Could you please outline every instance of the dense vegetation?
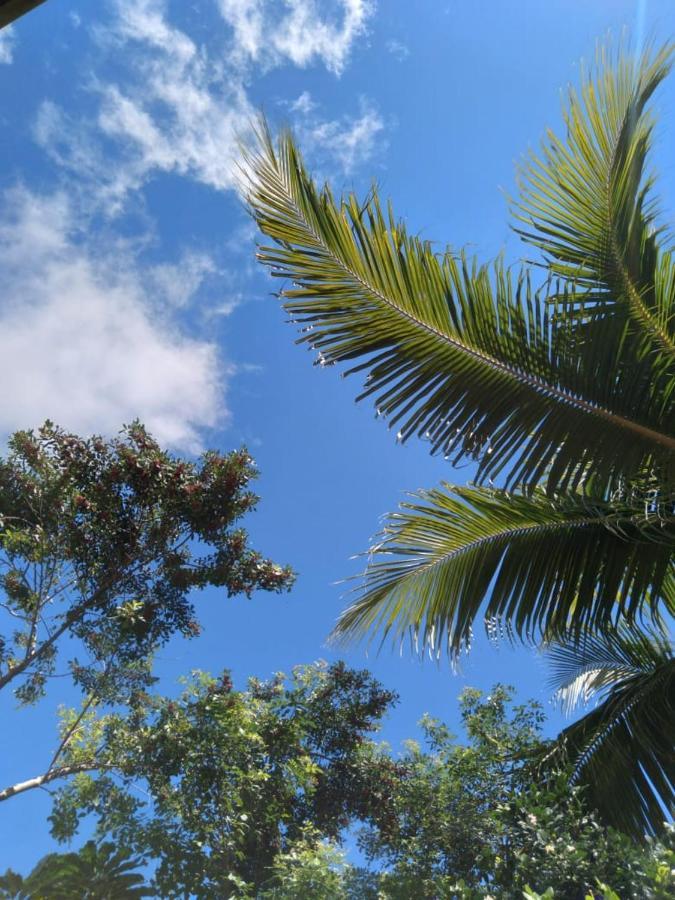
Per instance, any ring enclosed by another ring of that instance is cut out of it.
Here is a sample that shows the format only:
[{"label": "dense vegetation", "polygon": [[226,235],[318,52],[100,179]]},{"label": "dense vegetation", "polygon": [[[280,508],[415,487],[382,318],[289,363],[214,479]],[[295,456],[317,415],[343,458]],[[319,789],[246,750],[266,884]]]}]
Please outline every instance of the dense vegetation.
[{"label": "dense vegetation", "polygon": [[[129,859],[151,865],[145,889],[158,897],[243,898],[377,898],[433,900],[440,898],[519,897],[526,888],[543,893],[550,888],[560,898],[582,898],[600,882],[608,882],[621,897],[667,897],[674,886],[675,845],[651,843],[644,848],[599,821],[563,770],[542,775],[539,764],[549,745],[541,738],[542,710],[535,702],[514,707],[509,690],[499,685],[487,696],[470,689],[460,699],[466,741],[456,740],[442,723],[426,718],[422,723],[423,743],[409,742],[402,755],[373,740],[373,733],[397,698],[366,673],[339,664],[306,666],[267,682],[251,681],[246,691],[235,691],[227,672],[217,679],[198,674],[178,699],[147,695],[127,717],[109,717],[106,727],[116,767],[97,774],[78,774],[58,795],[51,821],[56,838],[71,838],[84,816],[95,821],[100,850],[88,843],[79,854],[47,857],[23,883],[11,872],[0,883],[8,897],[43,895],[29,891],[48,877],[63,880],[72,892],[50,896],[140,897],[138,884],[112,891],[117,879],[129,879]],[[78,879],[96,863],[105,872],[120,870],[98,889],[92,875],[88,894],[77,894]],[[346,861],[343,845],[359,846],[363,862],[359,867]],[[78,737],[78,748],[86,751],[87,731]]]}]

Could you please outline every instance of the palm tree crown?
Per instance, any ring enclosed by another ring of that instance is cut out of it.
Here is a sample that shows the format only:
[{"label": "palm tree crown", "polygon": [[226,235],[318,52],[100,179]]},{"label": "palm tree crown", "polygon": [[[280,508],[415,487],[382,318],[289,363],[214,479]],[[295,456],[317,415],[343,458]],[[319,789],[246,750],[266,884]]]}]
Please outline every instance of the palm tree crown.
[{"label": "palm tree crown", "polygon": [[[501,259],[485,265],[462,252],[437,254],[381,206],[375,188],[363,203],[351,194],[339,200],[312,181],[292,136],[284,132],[276,145],[263,123],[258,146],[247,155],[245,196],[260,229],[272,242],[259,246],[258,259],[294,286],[281,292],[284,305],[322,364],[349,363],[348,372],[366,375],[359,399],[372,398],[378,412],[404,441],[416,434],[453,463],[468,456],[477,462],[476,485],[459,488],[446,485],[416,494],[389,518],[371,553],[358,596],[339,619],[335,632],[343,638],[378,633],[454,656],[468,644],[477,620],[526,640],[582,645],[590,635],[613,637],[619,625],[675,612],[675,262],[665,246],[647,163],[652,131],[649,100],[672,66],[672,47],[639,58],[600,52],[597,66],[568,97],[565,140],[548,134],[539,154],[533,154],[519,170],[520,197],[512,203],[518,231],[537,256],[513,275]],[[646,780],[661,797],[635,828],[655,826],[659,804],[674,799],[672,758],[667,778]]]}]

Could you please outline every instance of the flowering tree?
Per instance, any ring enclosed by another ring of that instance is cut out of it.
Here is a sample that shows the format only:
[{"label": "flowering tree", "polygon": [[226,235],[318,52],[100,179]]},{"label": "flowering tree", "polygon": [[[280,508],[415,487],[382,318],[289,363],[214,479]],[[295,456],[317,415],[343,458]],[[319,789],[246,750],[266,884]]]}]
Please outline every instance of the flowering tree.
[{"label": "flowering tree", "polygon": [[48,423],[37,432],[18,432],[11,438],[8,458],[0,461],[0,690],[12,690],[22,705],[38,702],[59,665],[83,692],[83,708],[69,720],[54,755],[42,774],[0,791],[0,800],[80,770],[85,763],[62,763],[69,745],[89,711],[106,704],[133,704],[135,696],[152,681],[151,660],[154,651],[176,633],[191,637],[200,633],[192,599],[194,591],[214,585],[229,596],[261,590],[282,591],[290,586],[293,574],[252,550],[238,520],[255,507],[258,498],[248,488],[257,471],[245,449],[223,455],[209,451],[197,463],[174,457],[163,451],[140,424],[133,424],[112,440],[78,438]]}]

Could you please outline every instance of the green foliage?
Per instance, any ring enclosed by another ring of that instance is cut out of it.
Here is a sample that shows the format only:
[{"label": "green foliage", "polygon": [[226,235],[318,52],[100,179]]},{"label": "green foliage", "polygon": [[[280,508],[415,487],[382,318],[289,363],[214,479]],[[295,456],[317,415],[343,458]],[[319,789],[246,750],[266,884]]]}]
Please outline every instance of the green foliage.
[{"label": "green foliage", "polygon": [[663,830],[666,810],[675,806],[675,788],[672,777],[673,748],[675,744],[675,662],[668,637],[659,631],[622,627],[618,631],[597,637],[588,634],[581,642],[554,645],[548,650],[558,694],[569,710],[580,701],[596,700],[596,707],[562,731],[548,759],[548,765],[572,762],[574,781],[585,784],[587,801],[626,833],[641,836]]},{"label": "green foliage", "polygon": [[[200,632],[192,600],[194,591],[213,585],[231,596],[259,589],[281,591],[292,583],[292,572],[264,558],[250,547],[239,520],[258,503],[248,485],[257,473],[245,449],[224,455],[208,451],[197,463],[174,457],[163,451],[139,423],[124,429],[121,436],[107,442],[101,438],[79,439],[48,423],[37,432],[18,432],[10,439],[8,456],[0,464],[0,689],[11,687],[21,703],[35,703],[44,693],[57,661],[59,648],[66,643],[71,654],[66,667],[86,697],[80,716],[67,721],[60,752],[79,737],[92,709],[101,705],[134,703],[135,696],[152,682],[151,654],[176,633],[190,638]],[[47,780],[65,774],[61,759],[54,758],[44,776]],[[0,792],[0,800],[18,792],[11,788]]]},{"label": "green foliage", "polygon": [[[584,900],[620,900],[620,898],[611,888],[599,881],[596,883],[596,889],[590,891],[584,896]],[[522,895],[528,900],[555,900],[556,895],[555,891],[551,888],[540,894],[533,890],[527,885]]]},{"label": "green foliage", "polygon": [[142,875],[135,871],[142,863],[141,859],[132,857],[127,851],[115,849],[114,845],[109,843],[97,844],[90,840],[79,851],[65,854],[52,853],[42,858],[25,878],[9,870],[0,879],[0,897],[15,900],[39,900],[43,898],[58,898],[62,900],[126,900],[154,896],[147,888]]},{"label": "green foliage", "polygon": [[486,266],[451,251],[436,256],[430,244],[409,235],[404,225],[382,209],[374,189],[364,202],[351,195],[337,202],[327,187],[320,191],[309,176],[290,134],[281,135],[277,149],[263,128],[258,152],[250,154],[247,200],[261,231],[277,243],[259,247],[259,259],[294,286],[283,291],[284,306],[304,331],[302,340],[318,352],[319,365],[362,360],[349,372],[369,371],[361,398],[373,396],[377,410],[405,440],[414,434],[429,440],[432,450],[455,460],[465,455],[477,459],[480,480],[505,475],[508,485],[535,484],[545,479],[550,491],[573,487],[589,476],[607,486],[656,463],[672,468],[675,439],[670,433],[662,399],[638,392],[626,368],[617,372],[607,358],[605,371],[583,367],[564,327],[552,318],[525,271],[513,278],[501,260]]},{"label": "green foliage", "polygon": [[263,888],[258,896],[263,900],[297,900],[333,900],[344,895],[345,875],[346,864],[343,852],[333,844],[322,841],[320,834],[308,829],[304,836],[284,852],[277,855],[272,866],[271,886]]},{"label": "green foliage", "polygon": [[[381,208],[375,190],[363,203],[351,195],[339,201],[313,184],[291,135],[282,134],[277,147],[263,126],[258,149],[249,155],[248,204],[262,232],[276,243],[259,247],[259,259],[294,286],[281,292],[284,304],[323,364],[359,361],[350,371],[368,371],[363,396],[374,396],[377,410],[399,429],[401,441],[416,433],[447,458],[475,457],[480,481],[500,478],[511,493],[464,489],[455,497],[436,490],[393,517],[373,550],[362,597],[341,617],[337,633],[351,635],[379,627],[409,632],[420,641],[458,652],[480,612],[491,578],[498,574],[500,588],[490,613],[509,623],[521,638],[576,634],[670,604],[664,585],[672,574],[675,381],[669,353],[660,339],[675,322],[675,281],[664,276],[656,287],[653,213],[641,173],[650,130],[644,107],[670,66],[670,49],[635,64],[622,59],[584,84],[581,98],[571,97],[568,144],[553,138],[546,164],[534,160],[522,177],[528,185],[519,213],[532,226],[527,236],[546,252],[555,277],[533,293],[528,271],[513,281],[501,262],[484,268],[450,251],[440,256]],[[646,315],[633,315],[637,290]],[[576,558],[584,560],[586,577],[572,567]],[[482,577],[482,557],[489,556],[488,572]],[[587,554],[588,534],[596,547]]]},{"label": "green foliage", "polygon": [[675,894],[675,826],[670,822],[666,827],[664,836],[661,841],[649,841],[652,850],[646,865],[646,871],[652,882],[652,895],[655,900],[667,900]]},{"label": "green foliage", "polygon": [[[375,189],[362,201],[351,194],[340,199],[314,182],[290,133],[274,141],[263,122],[257,146],[248,153],[244,191],[251,212],[265,239],[257,254],[274,275],[291,283],[279,296],[321,365],[349,364],[346,374],[365,373],[363,392],[404,442],[415,434],[452,462],[468,457],[476,462],[478,486],[418,492],[390,519],[370,550],[359,594],[336,623],[337,638],[381,635],[410,641],[415,650],[455,656],[469,644],[475,623],[482,620],[490,632],[537,643],[556,641],[581,646],[589,634],[611,636],[621,622],[639,623],[675,613],[675,267],[671,250],[664,247],[647,163],[653,125],[648,102],[672,68],[673,46],[635,58],[601,51],[596,67],[568,97],[564,140],[549,132],[541,149],[520,167],[520,197],[512,201],[519,234],[539,255],[513,274],[501,259],[485,264],[451,249],[439,254],[383,208]],[[606,705],[563,736],[575,779],[590,786],[605,820],[629,830],[637,838],[663,829],[663,806],[675,796],[675,766],[672,752],[672,652],[648,685],[626,691],[623,681]],[[625,737],[622,768],[599,750],[616,722],[615,747]],[[616,789],[620,773],[628,779],[626,795]],[[668,703],[651,703],[663,688]]]},{"label": "green foliage", "polygon": [[[276,887],[268,883],[284,865],[288,884],[312,877],[306,858],[309,826],[324,839],[335,842],[353,821],[367,821],[388,805],[395,787],[396,763],[366,739],[395,699],[366,673],[348,669],[342,664],[298,667],[287,684],[282,674],[267,683],[252,679],[246,692],[234,691],[227,672],[220,680],[197,674],[179,699],[152,698],[132,716],[109,724],[107,745],[121,777],[79,775],[58,794],[52,818],[53,832],[60,840],[71,837],[83,816],[94,814],[101,835],[110,836],[117,845],[158,863],[154,882],[162,898],[195,894],[200,897],[248,896],[248,891]],[[139,781],[145,794],[134,790]]]},{"label": "green foliage", "polygon": [[579,494],[550,497],[538,490],[528,495],[516,495],[489,488],[445,486],[441,489],[418,493],[389,517],[364,581],[364,593],[342,614],[337,627],[341,636],[357,635],[368,629],[397,635],[401,641],[409,633],[416,642],[440,655],[445,647],[454,654],[470,643],[473,626],[481,611],[491,628],[503,622],[511,634],[528,639],[565,634],[570,641],[593,629],[603,629],[616,615],[631,616],[637,608],[656,610],[665,577],[672,571],[671,549],[675,534],[675,520],[636,502],[603,501]]},{"label": "green foliage", "polygon": [[[565,117],[566,137],[564,141],[549,132],[539,155],[533,154],[521,171],[521,195],[515,206],[523,238],[544,252],[547,269],[565,282],[564,311],[583,330],[590,326],[590,335],[615,337],[622,333],[632,345],[630,349],[636,374],[643,362],[656,373],[668,366],[670,381],[675,360],[675,323],[673,319],[672,253],[659,247],[660,232],[652,177],[645,171],[651,141],[653,121],[646,108],[654,92],[673,67],[672,45],[639,60],[601,50],[597,75],[584,76],[580,94],[570,89]],[[590,352],[595,355],[602,350],[594,344]],[[652,354],[651,361],[640,358]]]},{"label": "green foliage", "polygon": [[469,739],[468,747],[457,743],[442,725],[430,719],[423,726],[430,753],[412,745],[401,761],[404,773],[395,800],[395,811],[362,832],[361,845],[369,858],[385,863],[385,896],[393,898],[418,897],[422,900],[444,897],[518,896],[527,884],[543,892],[550,886],[561,897],[573,897],[602,878],[621,888],[621,896],[639,896],[646,883],[643,865],[644,854],[624,836],[601,825],[587,807],[580,789],[570,788],[566,771],[545,776],[537,770],[536,760],[545,748],[541,738],[542,711],[535,703],[510,709],[510,691],[498,686],[487,697],[476,691],[466,691],[461,698],[462,716]]},{"label": "green foliage", "polygon": [[[51,820],[57,838],[70,839],[84,816],[94,815],[99,835],[154,865],[153,889],[166,898],[186,896],[299,900],[304,897],[355,900],[446,900],[520,896],[526,888],[564,898],[582,898],[600,879],[626,898],[666,897],[672,886],[673,847],[670,832],[666,843],[651,840],[645,849],[597,820],[581,788],[570,787],[567,770],[541,771],[540,762],[551,746],[540,737],[544,714],[538,704],[512,706],[510,690],[499,685],[488,695],[469,689],[460,697],[466,744],[456,740],[442,723],[427,717],[422,722],[424,745],[409,741],[400,757],[367,739],[395,698],[366,673],[323,664],[296,669],[291,680],[251,681],[247,692],[234,691],[227,675],[219,681],[199,674],[179,699],[153,698],[134,721],[120,722],[114,745],[122,778],[80,775],[59,792]],[[342,845],[348,835],[357,839],[366,869],[349,864]]]}]

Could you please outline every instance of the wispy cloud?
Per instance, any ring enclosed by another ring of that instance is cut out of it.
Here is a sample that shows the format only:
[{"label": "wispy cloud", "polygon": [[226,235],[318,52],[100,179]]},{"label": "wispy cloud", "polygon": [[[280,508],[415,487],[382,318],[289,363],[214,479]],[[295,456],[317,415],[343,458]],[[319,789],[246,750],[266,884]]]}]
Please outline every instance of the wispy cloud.
[{"label": "wispy cloud", "polygon": [[391,39],[386,42],[386,50],[400,62],[404,61],[410,54],[409,48],[402,42],[396,39]]},{"label": "wispy cloud", "polygon": [[286,0],[282,3],[268,0],[217,0],[224,21],[233,28],[235,48],[241,59],[249,59],[264,68],[270,68],[286,60],[303,67],[318,61],[337,75],[343,71],[355,41],[364,34],[375,5],[371,0],[334,0],[330,2],[318,2],[314,0]]},{"label": "wispy cloud", "polygon": [[[242,80],[229,78],[221,61],[211,59],[204,48],[198,48],[188,35],[168,23],[163,0],[117,0],[115,23],[99,39],[124,54],[127,63],[124,83],[94,81],[99,103],[96,120],[75,122],[51,101],[43,104],[37,117],[36,134],[38,141],[62,167],[89,181],[99,202],[113,215],[121,209],[128,195],[157,173],[170,172],[187,176],[222,191],[234,187],[234,163],[240,138],[254,115]],[[115,166],[110,166],[110,151],[103,148],[102,137],[115,145]]]},{"label": "wispy cloud", "polygon": [[164,263],[148,266],[146,274],[146,278],[151,290],[162,298],[162,302],[176,309],[185,308],[195,296],[206,277],[216,275],[219,271],[212,257],[205,253],[193,251],[185,251],[176,263]]},{"label": "wispy cloud", "polygon": [[[258,0],[217,0],[223,18],[230,27],[233,44],[220,43],[221,54],[196,43],[186,33],[168,22],[166,0],[115,0],[116,15],[110,28],[97,33],[101,44],[125,59],[125,74],[115,82],[93,79],[98,106],[94,119],[78,122],[49,100],[41,105],[35,127],[36,138],[61,168],[75,174],[80,185],[87,183],[85,194],[113,215],[155,175],[169,172],[189,177],[219,191],[235,188],[239,142],[247,133],[256,113],[247,93],[251,65],[262,69],[286,61],[301,66],[318,60],[335,73],[341,72],[356,39],[363,34],[374,7],[371,0],[337,0],[332,4],[319,4],[312,0],[285,0],[281,3]],[[372,155],[384,123],[374,109],[368,108],[350,120],[315,122],[308,138],[348,174]],[[306,117],[317,108],[309,92],[305,91],[289,106],[291,111]],[[110,143],[114,146],[115,164],[110,165]]]},{"label": "wispy cloud", "polygon": [[293,101],[292,101],[287,105],[291,112],[302,115],[306,115],[312,112],[316,108],[317,104],[313,99],[309,91],[305,90]]},{"label": "wispy cloud", "polygon": [[14,33],[11,26],[3,29],[0,33],[0,64],[11,64],[13,61],[13,54],[15,43]]},{"label": "wispy cloud", "polygon": [[[231,274],[209,254],[193,248],[169,262],[147,261],[119,240],[104,245],[91,224],[98,221],[113,235],[117,216],[128,211],[132,200],[142,208],[145,184],[163,172],[183,176],[221,192],[235,188],[239,142],[256,115],[248,91],[253,74],[287,61],[299,67],[318,62],[337,75],[343,70],[356,40],[363,35],[374,6],[371,0],[264,0],[218,0],[225,27],[204,45],[170,22],[166,0],[114,0],[114,16],[105,29],[93,27],[101,54],[115,58],[114,76],[93,70],[87,82],[91,115],[75,115],[48,99],[41,104],[33,132],[61,174],[64,192],[47,197],[21,190],[10,196],[0,217],[0,265],[7,274],[0,303],[0,353],[13,378],[11,396],[0,413],[0,431],[49,417],[79,431],[109,430],[140,416],[162,441],[183,448],[196,448],[202,428],[223,424],[227,417],[223,391],[237,370],[223,363],[214,344],[184,332],[186,320],[207,327],[218,316],[229,315],[251,292],[243,289],[246,266],[239,258]],[[382,146],[383,120],[374,107],[363,100],[358,115],[324,120],[307,90],[288,108],[302,120],[299,136],[325,169],[350,174]],[[219,288],[196,316],[185,310],[205,283],[219,280]],[[222,253],[233,253],[225,235]],[[242,241],[231,237],[239,252]]]},{"label": "wispy cloud", "polygon": [[[167,308],[162,272],[154,269],[157,279],[153,292],[146,273],[122,247],[105,249],[80,233],[70,204],[62,193],[43,198],[24,189],[15,189],[3,198],[0,226],[0,267],[3,272],[3,289],[0,308],[0,352],[5,373],[5,389],[0,415],[0,431],[7,433],[18,427],[40,424],[47,416],[68,427],[84,433],[115,431],[123,423],[139,416],[162,442],[186,450],[198,450],[200,429],[222,423],[226,415],[223,400],[223,375],[215,345],[179,334]],[[192,284],[182,284],[178,301],[186,302],[190,289],[196,289],[200,271],[208,268],[203,260],[195,263]]]},{"label": "wispy cloud", "polygon": [[385,124],[381,115],[367,100],[362,99],[360,114],[355,116],[346,115],[336,119],[322,121],[318,119],[305,121],[298,129],[303,144],[310,153],[317,157],[322,168],[328,167],[333,169],[337,166],[343,174],[350,175],[358,168],[381,152],[387,146],[384,138]]},{"label": "wispy cloud", "polygon": [[345,114],[337,118],[327,119],[322,116],[320,105],[306,89],[294,101],[280,101],[280,105],[287,107],[293,117],[295,130],[305,151],[314,165],[320,169],[319,180],[328,179],[342,175],[351,175],[360,167],[376,158],[386,147],[387,143],[385,135],[386,127],[384,119],[371,100],[366,97],[359,98],[359,114]]}]

